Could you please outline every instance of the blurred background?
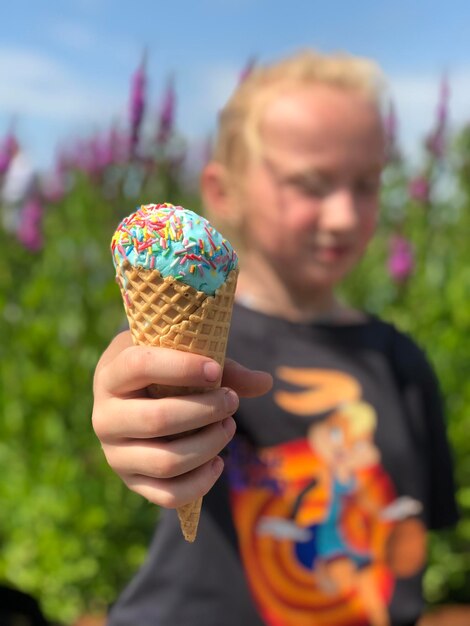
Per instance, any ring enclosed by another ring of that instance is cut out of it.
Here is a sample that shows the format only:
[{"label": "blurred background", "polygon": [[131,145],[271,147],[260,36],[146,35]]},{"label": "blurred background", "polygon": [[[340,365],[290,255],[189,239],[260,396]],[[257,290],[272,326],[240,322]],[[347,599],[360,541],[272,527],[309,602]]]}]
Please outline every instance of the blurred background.
[{"label": "blurred background", "polygon": [[33,595],[50,621],[67,626],[85,615],[102,614],[142,560],[159,511],[125,489],[108,468],[90,425],[92,374],[100,354],[124,320],[119,290],[115,284],[108,242],[119,220],[140,203],[168,201],[201,210],[197,189],[198,173],[208,157],[217,113],[239,80],[256,64],[310,46],[325,51],[342,50],[375,58],[390,80],[384,113],[389,143],[379,234],[370,252],[344,289],[348,300],[409,330],[426,350],[440,378],[447,409],[448,430],[455,457],[461,521],[456,529],[431,538],[431,562],[424,581],[429,605],[470,603],[470,245],[470,48],[468,42],[470,4],[465,1],[339,1],[208,0],[160,2],[119,0],[47,0],[35,3],[19,0],[0,9],[0,384],[0,582]]}]

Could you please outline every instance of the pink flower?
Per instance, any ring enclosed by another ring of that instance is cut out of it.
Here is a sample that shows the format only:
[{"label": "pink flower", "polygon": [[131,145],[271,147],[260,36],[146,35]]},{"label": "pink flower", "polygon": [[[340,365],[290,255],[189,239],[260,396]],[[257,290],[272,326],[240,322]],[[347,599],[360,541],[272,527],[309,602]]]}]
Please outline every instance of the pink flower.
[{"label": "pink flower", "polygon": [[408,189],[410,197],[414,200],[420,202],[425,203],[429,202],[430,196],[430,182],[423,174],[412,179],[409,183]]},{"label": "pink flower", "polygon": [[32,197],[26,201],[21,211],[19,224],[17,232],[17,237],[24,247],[31,251],[35,252],[41,249],[43,245],[43,238],[41,226],[44,208],[37,197]]},{"label": "pink flower", "polygon": [[160,110],[159,117],[157,135],[157,142],[160,144],[165,144],[171,136],[173,131],[176,105],[176,96],[174,88],[174,82],[171,77],[168,82]]},{"label": "pink flower", "polygon": [[408,240],[401,236],[396,235],[392,237],[390,244],[390,254],[388,260],[388,270],[390,275],[394,281],[400,283],[406,281],[408,277],[412,274],[414,267],[414,256],[412,246]]},{"label": "pink flower", "polygon": [[144,53],[140,65],[132,77],[130,105],[130,120],[131,124],[130,143],[130,150],[131,156],[134,156],[138,143],[140,130],[145,108],[146,86],[146,54]]}]

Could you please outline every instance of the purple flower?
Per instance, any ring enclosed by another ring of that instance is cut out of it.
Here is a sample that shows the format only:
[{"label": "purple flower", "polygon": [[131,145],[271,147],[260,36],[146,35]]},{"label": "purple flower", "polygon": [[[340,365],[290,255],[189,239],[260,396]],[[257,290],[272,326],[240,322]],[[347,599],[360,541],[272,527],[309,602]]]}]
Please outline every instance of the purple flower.
[{"label": "purple flower", "polygon": [[107,166],[113,161],[113,157],[110,146],[109,137],[97,134],[87,139],[78,141],[71,160],[74,167],[84,172],[93,178],[99,177]]},{"label": "purple flower", "polygon": [[438,106],[437,113],[437,118],[438,126],[446,127],[447,123],[449,106],[450,92],[450,87],[447,75],[444,75],[441,80],[440,89],[440,93]]},{"label": "purple flower", "polygon": [[419,202],[425,203],[429,202],[430,196],[430,183],[428,179],[423,175],[419,175],[411,180],[408,187],[408,191],[411,198]]},{"label": "purple flower", "polygon": [[110,133],[106,134],[97,135],[94,139],[92,146],[97,171],[102,171],[114,163],[114,155],[112,141],[112,137]]},{"label": "purple flower", "polygon": [[398,122],[393,101],[390,101],[388,111],[384,118],[384,129],[386,145],[386,156],[389,161],[399,158],[399,152],[397,147],[398,127]]},{"label": "purple flower", "polygon": [[128,155],[128,151],[129,139],[126,133],[122,132],[115,124],[109,129],[108,140],[108,144],[110,152],[112,156],[112,163],[119,164],[126,162]]},{"label": "purple flower", "polygon": [[142,60],[138,68],[132,78],[130,105],[130,120],[131,124],[130,143],[130,150],[131,156],[134,156],[138,145],[140,129],[145,109],[146,83],[146,54],[144,53]]},{"label": "purple flower", "polygon": [[384,128],[387,140],[389,144],[394,144],[396,139],[397,131],[397,118],[395,108],[393,101],[390,101],[388,111],[384,119]]},{"label": "purple flower", "polygon": [[412,247],[409,241],[403,237],[395,234],[390,241],[390,252],[388,260],[388,270],[391,277],[395,282],[402,283],[412,274],[414,267],[414,256]]},{"label": "purple flower", "polygon": [[43,238],[41,226],[44,210],[43,206],[37,197],[33,196],[27,200],[21,211],[20,216],[19,224],[17,232],[17,237],[24,247],[31,251],[35,252],[41,249],[43,245]]},{"label": "purple flower", "polygon": [[67,176],[76,166],[76,156],[75,154],[76,150],[74,146],[69,142],[65,145],[61,145],[57,150],[55,160],[55,170],[62,176]]},{"label": "purple flower", "polygon": [[433,156],[439,159],[444,156],[446,144],[444,134],[442,129],[437,129],[432,133],[430,134],[426,140],[425,145],[428,152]]},{"label": "purple flower", "polygon": [[41,192],[44,199],[47,203],[55,203],[60,201],[63,197],[65,193],[65,174],[57,167],[53,172],[46,175],[41,182]]},{"label": "purple flower", "polygon": [[244,67],[240,73],[239,78],[239,83],[242,83],[251,73],[255,67],[256,65],[256,58],[254,57],[250,57]]},{"label": "purple flower", "polygon": [[442,158],[444,156],[446,145],[446,131],[448,118],[448,114],[450,93],[450,89],[447,76],[444,76],[441,81],[439,98],[436,117],[436,124],[434,130],[430,133],[425,142],[426,148],[430,155],[438,159]]},{"label": "purple flower", "polygon": [[88,174],[88,175],[93,176],[97,173],[98,168],[95,156],[94,139],[87,139],[89,140],[80,139],[76,144],[74,152],[73,161],[74,164],[77,169]]},{"label": "purple flower", "polygon": [[165,144],[171,136],[173,130],[176,105],[176,98],[173,78],[169,78],[163,99],[159,115],[157,135],[157,142],[160,144]]},{"label": "purple flower", "polygon": [[12,132],[9,132],[5,138],[3,144],[0,148],[0,175],[6,173],[13,157],[18,150],[19,146],[16,138]]}]

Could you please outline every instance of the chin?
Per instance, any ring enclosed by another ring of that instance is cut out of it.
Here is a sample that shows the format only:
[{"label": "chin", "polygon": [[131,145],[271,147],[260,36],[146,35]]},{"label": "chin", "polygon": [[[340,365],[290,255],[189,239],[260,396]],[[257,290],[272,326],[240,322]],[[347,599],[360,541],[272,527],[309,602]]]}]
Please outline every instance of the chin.
[{"label": "chin", "polygon": [[346,277],[350,270],[350,268],[316,268],[305,274],[304,278],[300,277],[297,278],[296,282],[300,284],[302,282],[304,286],[308,286],[313,289],[318,288],[323,288],[321,289],[329,288],[333,289]]}]

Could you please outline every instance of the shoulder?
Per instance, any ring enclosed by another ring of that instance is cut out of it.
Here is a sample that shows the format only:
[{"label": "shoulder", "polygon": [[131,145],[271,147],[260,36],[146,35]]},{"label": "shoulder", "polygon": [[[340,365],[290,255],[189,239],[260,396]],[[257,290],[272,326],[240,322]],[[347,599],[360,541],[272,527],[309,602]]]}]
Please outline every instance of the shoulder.
[{"label": "shoulder", "polygon": [[412,381],[423,384],[436,383],[436,378],[431,361],[424,346],[420,345],[409,333],[399,329],[392,323],[380,320],[376,320],[389,337],[390,357],[394,368],[399,377],[406,381]]}]

